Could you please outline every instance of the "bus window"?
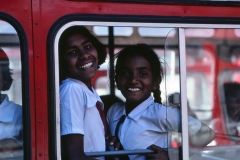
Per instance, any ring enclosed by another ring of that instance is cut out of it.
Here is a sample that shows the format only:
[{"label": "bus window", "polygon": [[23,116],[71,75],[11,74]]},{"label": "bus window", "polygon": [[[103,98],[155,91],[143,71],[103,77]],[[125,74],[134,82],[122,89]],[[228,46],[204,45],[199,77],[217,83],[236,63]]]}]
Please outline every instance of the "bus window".
[{"label": "bus window", "polygon": [[[238,47],[240,39],[234,36],[234,29],[185,29],[186,43],[186,56],[187,88],[187,96],[191,110],[196,114],[197,118],[212,128],[216,134],[215,139],[207,146],[214,146],[215,152],[209,151],[203,151],[201,154],[208,157],[214,157],[231,159],[238,154],[238,150],[234,147],[235,144],[239,144],[239,138],[233,139],[229,129],[229,121],[227,111],[224,94],[224,84],[230,82],[237,82],[236,75],[240,72],[237,70],[238,66],[238,55],[239,57]],[[220,149],[223,146],[227,146],[230,148],[224,151]],[[193,146],[189,148],[193,152],[197,151]],[[223,156],[222,154],[232,153],[227,156]],[[198,153],[195,153],[195,157],[193,156],[194,159]],[[201,32],[201,35],[197,34]]]},{"label": "bus window", "polygon": [[[234,29],[202,28],[197,27],[195,28],[173,28],[170,24],[168,28],[155,24],[150,27],[141,23],[127,26],[120,23],[112,23],[102,26],[97,21],[95,27],[92,22],[89,25],[80,21],[75,21],[64,25],[57,34],[55,42],[55,61],[58,57],[58,39],[63,31],[67,28],[74,25],[85,25],[105,46],[107,53],[107,58],[105,63],[101,65],[92,81],[95,90],[101,96],[114,96],[124,102],[125,99],[117,88],[114,79],[114,57],[119,51],[125,47],[133,44],[142,43],[148,44],[159,56],[164,72],[164,76],[160,85],[162,102],[164,105],[177,108],[182,112],[182,121],[188,119],[188,115],[209,127],[216,133],[215,139],[203,147],[198,145],[184,136],[192,129],[184,125],[180,132],[169,131],[166,146],[169,152],[170,159],[176,159],[180,157],[179,149],[186,145],[189,150],[189,159],[203,159],[206,157],[211,157],[217,159],[221,157],[219,153],[222,152],[226,154],[224,158],[229,159],[229,157],[234,156],[238,153],[237,147],[239,146],[239,137],[233,139],[228,130],[229,126],[229,121],[224,97],[222,87],[225,82],[239,82],[239,49],[238,51],[239,38],[234,35]],[[57,122],[57,142],[58,150],[60,153],[60,126]],[[170,96],[178,95],[176,103],[169,102]],[[198,140],[198,142],[208,138],[203,131]],[[114,28],[122,29],[122,34],[114,32]],[[56,109],[56,117],[58,123],[60,110]],[[56,80],[56,88],[58,89],[60,81]],[[223,152],[222,147],[227,147],[230,149]],[[173,118],[166,113],[167,120]],[[162,32],[160,33],[152,34],[152,32]],[[56,77],[58,77],[58,71],[56,71]],[[231,156],[226,155],[231,152]],[[236,126],[236,131],[239,127],[240,126]],[[184,69],[186,72],[184,76]]]},{"label": "bus window", "polygon": [[[231,155],[223,157],[229,159],[231,157],[237,156],[238,152],[234,144],[239,144],[238,130],[240,127],[236,124],[239,122],[232,123],[229,117],[228,105],[224,96],[224,91],[223,86],[225,83],[234,82],[239,83],[239,67],[238,60],[239,54],[238,49],[239,39],[233,37],[234,29],[199,29],[186,28],[184,33],[185,43],[185,51],[186,61],[185,65],[180,63],[184,63],[180,58],[178,47],[180,46],[177,37],[171,36],[167,36],[165,44],[165,59],[168,65],[166,72],[166,78],[173,77],[165,81],[168,82],[172,85],[166,85],[169,91],[175,92],[173,96],[177,93],[181,93],[181,88],[175,84],[180,84],[180,68],[186,68],[186,96],[188,114],[196,118],[213,129],[216,134],[216,138],[212,142],[208,144],[209,148],[201,149],[195,146],[189,140],[189,149],[190,159],[197,159],[202,156],[206,157],[219,158],[224,156],[219,152],[226,154],[231,153]],[[171,146],[172,148],[177,147],[182,143],[181,135],[177,134],[172,134],[170,139]],[[229,150],[221,150],[222,145],[230,147]],[[203,133],[198,140],[206,138]],[[172,54],[171,58],[167,58],[168,53]],[[234,128],[235,135],[233,136],[233,131],[229,128]],[[180,104],[182,99],[176,101]],[[183,110],[184,105],[179,107]],[[237,109],[235,114],[239,115]],[[238,103],[236,100],[236,106]],[[179,104],[173,104],[176,106]],[[209,146],[215,146],[212,148]]]},{"label": "bus window", "polygon": [[17,159],[15,160],[23,159],[23,143],[22,107],[22,84],[21,57],[19,40],[18,35],[15,29],[8,23],[0,19],[0,74],[0,102],[1,100],[0,109],[0,159]]},{"label": "bus window", "polygon": [[[164,42],[168,32],[165,32],[165,35],[157,36],[152,36],[145,37],[140,35],[138,31],[138,27],[131,27],[131,26],[124,28],[127,30],[121,30],[124,31],[129,32],[127,29],[133,28],[133,32],[132,34],[128,34],[128,36],[122,36],[116,35],[115,37],[115,33],[110,31],[106,32],[106,27],[86,26],[91,32],[95,34],[99,40],[104,43],[107,51],[107,57],[106,62],[102,65],[100,67],[96,75],[92,80],[92,82],[96,91],[101,97],[109,95],[115,96],[122,101],[126,101],[125,100],[123,96],[119,90],[117,89],[115,84],[111,86],[111,81],[113,80],[114,76],[115,75],[109,75],[112,73],[109,73],[110,69],[110,64],[108,63],[113,63],[115,62],[111,61],[111,56],[113,56],[117,53],[123,48],[132,44],[143,43],[147,44],[156,52],[159,57],[160,62],[161,61],[163,69],[165,69],[168,65],[166,60],[165,62]],[[167,101],[167,97],[170,92],[167,91],[169,87],[166,87],[166,79],[164,74],[164,77],[160,85],[162,101],[166,106]],[[113,42],[113,46],[109,44],[108,39],[109,41],[109,37],[113,36],[114,34]],[[61,33],[60,31],[57,37],[61,37],[60,36],[63,30],[65,29],[61,28]],[[156,28],[146,27],[144,28],[150,30],[155,29]],[[105,33],[106,35],[96,35],[99,33]],[[163,146],[166,150],[168,143]],[[114,88],[114,92],[112,93],[110,88]],[[58,144],[61,145],[60,139],[59,137]],[[58,44],[58,39],[56,39],[56,44]],[[79,24],[74,24],[77,25],[81,25],[80,21]],[[179,86],[178,82],[175,86]],[[171,31],[171,28],[167,29]],[[59,53],[55,53],[56,56]],[[57,118],[59,118],[59,115],[57,115]],[[60,132],[59,134],[56,136],[60,136]],[[107,26],[108,29],[111,28]],[[97,27],[97,32],[94,28],[96,29]],[[101,32],[101,28],[103,31]],[[167,57],[169,58],[169,54]],[[61,109],[59,112],[61,113]],[[168,77],[168,75],[165,76]],[[167,84],[170,85],[170,83]],[[180,62],[175,62],[178,63]],[[60,155],[62,154],[57,154]]]}]

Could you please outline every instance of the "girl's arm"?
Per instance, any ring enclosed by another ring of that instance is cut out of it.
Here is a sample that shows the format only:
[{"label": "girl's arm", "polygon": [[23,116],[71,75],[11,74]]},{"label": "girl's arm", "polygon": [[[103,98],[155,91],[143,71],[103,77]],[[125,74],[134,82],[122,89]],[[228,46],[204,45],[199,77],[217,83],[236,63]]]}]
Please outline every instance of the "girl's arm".
[{"label": "girl's arm", "polygon": [[84,150],[84,142],[83,138],[84,138],[82,134],[69,134],[67,135],[61,136],[62,154],[62,160],[95,160],[91,157],[89,157],[85,155]]},{"label": "girl's arm", "polygon": [[201,123],[201,127],[199,131],[196,134],[190,135],[190,143],[194,146],[199,147],[203,147],[209,144],[215,137],[215,133],[210,127],[203,123]]},{"label": "girl's arm", "polygon": [[[190,143],[194,146],[199,147],[203,147],[210,143],[215,137],[215,132],[208,126],[195,118],[188,116],[188,127]],[[180,120],[181,122],[181,117],[180,110],[177,109],[173,107],[168,107],[167,117],[167,124],[170,124],[167,126],[168,130],[175,131],[180,131],[181,133],[181,125]]]}]

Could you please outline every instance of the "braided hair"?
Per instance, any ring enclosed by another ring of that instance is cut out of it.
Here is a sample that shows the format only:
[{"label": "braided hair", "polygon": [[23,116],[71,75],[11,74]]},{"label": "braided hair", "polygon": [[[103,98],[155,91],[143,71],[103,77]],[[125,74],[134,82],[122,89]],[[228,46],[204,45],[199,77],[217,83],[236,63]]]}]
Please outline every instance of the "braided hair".
[{"label": "braided hair", "polygon": [[[161,81],[163,77],[163,70],[159,58],[152,48],[145,44],[135,44],[137,45],[132,45],[127,47],[123,49],[115,55],[116,66],[115,69],[115,81],[116,81],[122,67],[122,65],[127,58],[136,56],[136,55],[144,57],[149,63],[152,71],[153,76],[153,80],[160,78],[160,82],[161,82]],[[161,97],[160,84],[161,83],[159,83],[156,88],[152,91],[153,93],[154,98],[155,102],[162,104]]]}]

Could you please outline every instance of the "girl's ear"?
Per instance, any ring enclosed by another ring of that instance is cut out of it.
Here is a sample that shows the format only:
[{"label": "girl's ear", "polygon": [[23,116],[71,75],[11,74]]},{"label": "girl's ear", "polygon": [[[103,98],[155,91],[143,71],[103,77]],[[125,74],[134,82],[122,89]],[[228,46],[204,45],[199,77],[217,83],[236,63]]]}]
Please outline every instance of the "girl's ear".
[{"label": "girl's ear", "polygon": [[159,88],[159,84],[161,83],[161,78],[159,77],[155,79],[153,83],[153,91]]}]

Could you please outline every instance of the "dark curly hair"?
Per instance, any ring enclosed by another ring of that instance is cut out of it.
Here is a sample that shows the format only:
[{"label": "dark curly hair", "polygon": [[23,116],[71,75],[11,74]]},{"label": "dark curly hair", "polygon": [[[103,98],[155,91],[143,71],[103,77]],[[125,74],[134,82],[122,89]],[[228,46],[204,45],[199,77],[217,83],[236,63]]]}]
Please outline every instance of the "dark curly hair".
[{"label": "dark curly hair", "polygon": [[[152,48],[145,44],[135,44],[137,45],[132,45],[125,48],[118,52],[115,56],[116,65],[115,70],[115,81],[116,81],[122,67],[122,66],[126,60],[127,59],[136,56],[141,56],[145,58],[149,63],[153,74],[153,79],[155,80],[159,77],[161,81],[163,77],[163,70],[159,58]],[[158,84],[158,88],[157,89],[153,91],[155,102],[162,104],[161,99],[161,97],[160,84]]]},{"label": "dark curly hair", "polygon": [[9,59],[4,51],[0,48],[0,64],[2,71],[1,73],[3,77],[3,86],[1,90],[1,91],[5,91],[10,89],[11,85],[13,80],[11,76],[12,74],[11,70],[12,71],[9,67]]},{"label": "dark curly hair", "polygon": [[75,34],[80,34],[88,38],[93,45],[97,51],[98,55],[98,65],[100,65],[104,63],[106,58],[106,50],[104,45],[85,27],[83,26],[73,26],[68,28],[61,34],[59,41],[59,61],[60,79],[61,81],[65,79],[66,77],[66,68],[64,65],[64,60],[63,56],[66,49],[66,48],[65,44],[67,39],[71,36]]}]

